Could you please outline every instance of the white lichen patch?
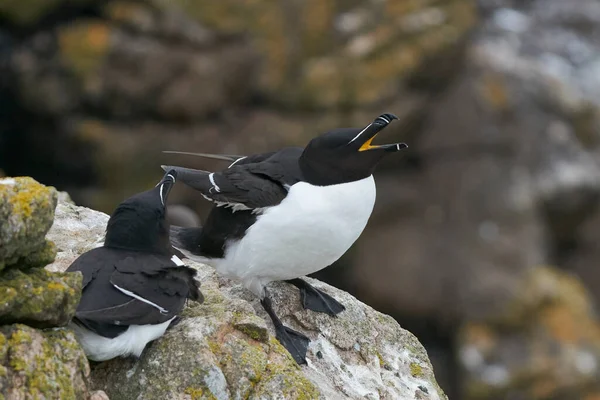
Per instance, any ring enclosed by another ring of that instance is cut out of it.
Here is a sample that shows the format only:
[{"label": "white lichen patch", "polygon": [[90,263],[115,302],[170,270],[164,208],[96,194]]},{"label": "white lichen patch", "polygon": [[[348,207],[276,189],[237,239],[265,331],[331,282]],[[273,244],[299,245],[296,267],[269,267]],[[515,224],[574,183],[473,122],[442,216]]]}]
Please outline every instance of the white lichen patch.
[{"label": "white lichen patch", "polygon": [[0,179],[0,185],[11,185],[9,186],[15,185],[16,182],[15,179],[11,178],[2,178],[4,179]]},{"label": "white lichen patch", "polygon": [[230,398],[227,386],[227,382],[223,373],[219,368],[215,367],[209,369],[208,373],[204,379],[206,385],[212,394],[219,400],[226,400]]}]

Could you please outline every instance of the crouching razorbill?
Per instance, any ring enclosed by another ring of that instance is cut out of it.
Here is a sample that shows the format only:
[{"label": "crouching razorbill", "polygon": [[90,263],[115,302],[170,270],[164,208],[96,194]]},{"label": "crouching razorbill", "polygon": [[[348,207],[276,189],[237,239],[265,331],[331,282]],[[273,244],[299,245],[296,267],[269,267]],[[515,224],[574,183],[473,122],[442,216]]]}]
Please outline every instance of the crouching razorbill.
[{"label": "crouching razorbill", "polygon": [[148,343],[162,336],[184,306],[187,299],[203,302],[203,296],[199,289],[200,283],[194,279],[197,271],[184,265],[178,257],[173,255],[169,237],[169,226],[166,220],[166,201],[177,175],[177,171],[169,171],[153,189],[133,196],[122,202],[111,215],[107,227],[104,245],[83,254],[70,265],[68,272],[80,271],[83,275],[83,288],[81,300],[71,325],[79,342],[88,358],[95,361],[102,361],[118,357],[134,356],[139,357]]},{"label": "crouching razorbill", "polygon": [[299,278],[325,268],[340,258],[359,237],[366,225],[374,206],[376,193],[373,170],[386,155],[408,147],[404,144],[373,145],[372,141],[378,133],[397,117],[391,114],[382,114],[364,128],[335,129],[311,140],[305,148],[287,148],[274,152],[245,156],[231,156],[194,153],[182,153],[226,160],[232,164],[218,173],[172,166],[163,166],[163,170],[176,170],[181,182],[197,190],[214,205],[203,226],[198,228],[171,227],[172,244],[187,257],[211,265],[221,274],[240,281],[261,299],[261,303],[274,323],[277,338],[288,350],[298,363],[304,363],[309,340],[306,336],[285,326],[275,314],[265,286],[271,281],[285,281],[299,287],[303,308],[335,315],[343,311],[345,307],[328,295]]}]

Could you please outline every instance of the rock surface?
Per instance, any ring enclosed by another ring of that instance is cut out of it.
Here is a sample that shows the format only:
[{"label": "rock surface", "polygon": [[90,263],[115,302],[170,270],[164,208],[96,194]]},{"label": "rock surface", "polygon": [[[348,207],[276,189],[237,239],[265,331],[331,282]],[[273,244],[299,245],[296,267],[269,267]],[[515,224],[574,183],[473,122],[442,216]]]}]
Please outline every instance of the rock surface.
[{"label": "rock surface", "polygon": [[23,323],[33,327],[42,328],[47,328],[66,325],[75,313],[81,295],[81,275],[72,273],[51,273],[42,269],[36,269],[25,273],[16,269],[11,269],[0,275],[0,324],[9,324],[17,322]]},{"label": "rock surface", "polygon": [[63,328],[46,331],[37,330],[21,324],[1,326],[0,331],[0,395],[7,399],[86,399],[88,392],[86,386],[90,371],[88,362],[83,351],[80,347],[71,331]]},{"label": "rock surface", "polygon": [[467,323],[461,330],[458,341],[460,360],[465,373],[465,398],[472,399],[524,398],[534,400],[553,398],[576,399],[594,399],[600,392],[600,320],[595,312],[589,295],[581,283],[574,277],[552,268],[538,267],[528,272],[519,285],[522,295],[508,307],[505,314],[500,318]]},{"label": "rock surface", "polygon": [[[97,365],[92,370],[93,388],[104,390],[112,400],[181,398],[322,399],[360,398],[385,399],[446,399],[435,380],[432,368],[425,350],[414,336],[400,327],[394,320],[361,303],[348,294],[316,281],[311,283],[333,295],[346,306],[347,310],[334,319],[326,315],[301,310],[298,292],[288,284],[275,284],[270,288],[276,311],[288,325],[308,335],[312,340],[309,350],[307,366],[299,367],[276,340],[270,323],[255,297],[237,285],[218,277],[212,268],[189,262],[198,270],[205,299],[202,305],[190,303],[184,312],[183,320],[147,348],[139,361],[117,359]],[[51,270],[63,270],[81,253],[96,246],[104,231],[107,216],[102,213],[60,202],[55,221],[47,237],[55,242],[59,251],[56,264],[47,266]],[[60,251],[68,248],[76,251]]]},{"label": "rock surface", "polygon": [[53,221],[54,212],[57,202],[57,193],[54,188],[45,186],[28,177],[0,178],[0,270],[9,265],[19,263],[21,269],[26,268],[46,265],[53,260],[55,253],[53,245],[45,240],[45,236]]}]

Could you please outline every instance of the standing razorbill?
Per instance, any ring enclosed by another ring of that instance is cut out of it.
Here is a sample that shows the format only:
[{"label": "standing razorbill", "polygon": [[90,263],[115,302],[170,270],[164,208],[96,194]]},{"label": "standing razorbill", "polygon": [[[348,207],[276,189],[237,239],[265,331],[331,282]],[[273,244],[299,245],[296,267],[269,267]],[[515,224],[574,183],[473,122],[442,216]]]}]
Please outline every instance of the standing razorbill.
[{"label": "standing razorbill", "polygon": [[376,194],[373,171],[385,155],[406,148],[406,144],[373,145],[371,140],[397,116],[390,114],[382,114],[364,128],[335,129],[311,140],[305,148],[285,148],[279,151],[248,156],[230,156],[195,153],[182,153],[226,160],[232,163],[222,172],[210,172],[172,166],[163,166],[163,170],[177,170],[180,181],[197,190],[207,199],[215,204],[203,226],[199,228],[172,227],[171,238],[173,245],[189,258],[212,265],[222,275],[238,280],[261,299],[261,303],[274,323],[277,338],[288,350],[298,363],[304,363],[309,340],[306,336],[285,326],[275,314],[265,286],[272,281],[286,281],[300,288],[303,308],[335,315],[344,310],[344,306],[328,295],[298,278],[325,268],[340,258],[360,236],[373,210]]},{"label": "standing razorbill", "polygon": [[147,344],[161,336],[183,308],[187,299],[203,302],[198,282],[194,279],[197,271],[184,265],[178,257],[173,255],[169,237],[169,226],[166,220],[166,201],[177,175],[177,171],[169,171],[154,189],[129,197],[119,205],[109,219],[104,245],[83,254],[70,265],[66,272],[80,271],[83,275],[83,288],[81,300],[71,325],[88,358],[95,361],[102,361],[121,356],[140,356]]}]

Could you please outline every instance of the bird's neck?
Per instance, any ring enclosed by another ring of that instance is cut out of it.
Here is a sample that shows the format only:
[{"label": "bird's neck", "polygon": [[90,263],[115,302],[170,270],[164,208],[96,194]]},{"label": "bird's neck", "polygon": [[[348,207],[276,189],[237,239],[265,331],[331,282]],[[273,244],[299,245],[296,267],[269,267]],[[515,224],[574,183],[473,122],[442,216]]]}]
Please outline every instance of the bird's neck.
[{"label": "bird's neck", "polygon": [[144,252],[156,254],[167,255],[170,253],[170,245],[168,235],[165,235],[158,232],[144,232],[136,231],[138,232],[126,231],[108,230],[105,237],[104,246],[117,249]]}]

